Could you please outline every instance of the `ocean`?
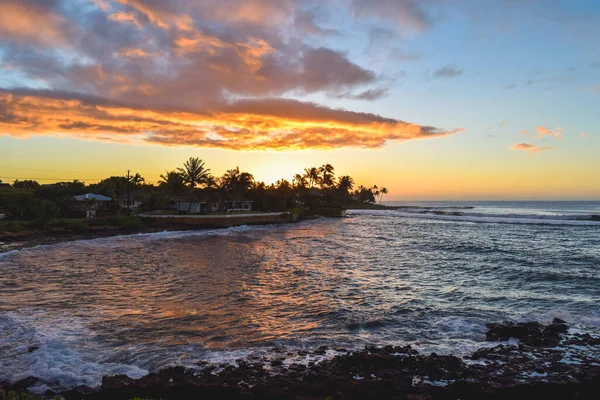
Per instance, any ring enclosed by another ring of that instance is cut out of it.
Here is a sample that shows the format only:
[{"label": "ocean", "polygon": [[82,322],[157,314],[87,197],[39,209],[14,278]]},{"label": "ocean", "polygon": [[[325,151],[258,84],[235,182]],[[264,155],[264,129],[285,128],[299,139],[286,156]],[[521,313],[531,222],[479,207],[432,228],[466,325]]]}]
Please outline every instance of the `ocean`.
[{"label": "ocean", "polygon": [[287,225],[242,227],[210,231],[153,233],[63,243],[0,254],[0,381],[16,381],[27,376],[39,376],[38,391],[74,388],[79,385],[99,387],[103,375],[126,374],[135,378],[168,366],[182,365],[193,369],[212,364],[221,367],[247,357],[269,358],[275,348],[287,350],[289,357],[298,357],[298,351],[326,345],[351,349],[372,345],[412,345],[421,351],[460,355],[490,344],[485,342],[486,323],[508,320],[549,322],[556,316],[569,322],[574,329],[600,333],[600,202],[429,202],[421,203],[387,203],[403,207],[396,210],[350,210],[347,218],[311,220]]}]

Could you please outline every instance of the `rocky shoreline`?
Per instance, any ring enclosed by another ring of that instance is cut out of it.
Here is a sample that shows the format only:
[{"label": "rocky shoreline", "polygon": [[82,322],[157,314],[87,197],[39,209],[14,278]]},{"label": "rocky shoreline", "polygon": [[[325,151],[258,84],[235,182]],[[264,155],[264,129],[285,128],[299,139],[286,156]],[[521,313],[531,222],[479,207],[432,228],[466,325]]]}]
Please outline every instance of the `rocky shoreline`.
[{"label": "rocky shoreline", "polygon": [[[486,339],[490,342],[497,342],[460,358],[452,355],[422,354],[409,346],[368,347],[354,351],[324,346],[312,351],[299,351],[294,355],[307,361],[328,354],[336,354],[331,357],[322,357],[320,362],[290,362],[290,354],[286,349],[274,348],[270,359],[250,358],[237,360],[236,365],[200,365],[195,370],[179,367],[166,369],[135,380],[124,375],[104,377],[100,388],[96,390],[84,386],[59,394],[66,399],[130,399],[136,397],[156,399],[224,398],[247,399],[359,399],[369,398],[388,399],[486,399],[523,398],[597,399],[600,395],[600,338],[571,328],[563,321],[556,319],[547,326],[536,322],[518,323],[509,322],[489,324]],[[40,383],[36,378],[31,377],[11,385],[7,385],[0,391],[23,390]],[[56,395],[48,391],[47,396]]]}]

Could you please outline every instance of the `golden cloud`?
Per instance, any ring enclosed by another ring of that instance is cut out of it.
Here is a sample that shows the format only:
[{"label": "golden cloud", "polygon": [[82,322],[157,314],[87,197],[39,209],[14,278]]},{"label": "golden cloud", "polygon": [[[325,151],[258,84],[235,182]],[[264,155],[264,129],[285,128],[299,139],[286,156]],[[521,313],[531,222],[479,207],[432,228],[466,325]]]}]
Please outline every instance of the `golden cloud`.
[{"label": "golden cloud", "polygon": [[244,150],[327,149],[343,147],[377,148],[389,141],[397,141],[448,136],[463,129],[447,131],[388,118],[372,114],[333,109],[309,103],[285,99],[247,100],[215,106],[208,110],[199,112],[159,109],[139,108],[112,103],[105,100],[46,92],[26,92],[18,93],[0,92],[0,134],[21,137],[35,135],[73,136],[81,138],[117,141],[146,142],[172,146],[194,146]]},{"label": "golden cloud", "polygon": [[514,150],[520,150],[529,152],[534,153],[540,152],[553,149],[551,148],[553,147],[541,147],[526,143],[519,143],[512,146],[513,151]]},{"label": "golden cloud", "polygon": [[561,128],[551,129],[542,126],[538,126],[537,125],[536,130],[538,133],[540,138],[547,136],[554,136],[558,138],[562,138]]}]

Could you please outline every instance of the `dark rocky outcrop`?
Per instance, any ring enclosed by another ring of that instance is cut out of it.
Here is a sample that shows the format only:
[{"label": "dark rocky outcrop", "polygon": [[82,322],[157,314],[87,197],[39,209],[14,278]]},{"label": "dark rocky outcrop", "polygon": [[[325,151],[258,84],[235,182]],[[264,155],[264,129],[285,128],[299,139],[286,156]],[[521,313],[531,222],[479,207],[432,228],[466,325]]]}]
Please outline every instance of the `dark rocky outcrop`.
[{"label": "dark rocky outcrop", "polygon": [[479,349],[472,354],[461,358],[451,355],[421,354],[409,346],[366,347],[362,350],[354,351],[338,348],[341,354],[318,363],[298,362],[303,357],[323,356],[330,348],[324,347],[311,351],[296,351],[294,360],[282,357],[290,352],[275,348],[271,358],[252,357],[237,360],[237,366],[202,364],[196,372],[179,367],[166,369],[136,380],[122,375],[103,378],[101,390],[92,392],[84,386],[61,395],[68,399],[130,399],[134,397],[180,399],[202,398],[267,399],[362,399],[366,398],[389,399],[504,399],[508,398],[547,399],[597,399],[600,392],[600,365],[598,361],[600,338],[587,334],[566,335],[568,328],[564,321],[555,321],[547,326],[537,323],[511,323],[489,324],[488,340],[501,341],[512,337],[519,340],[519,345],[503,344]]}]

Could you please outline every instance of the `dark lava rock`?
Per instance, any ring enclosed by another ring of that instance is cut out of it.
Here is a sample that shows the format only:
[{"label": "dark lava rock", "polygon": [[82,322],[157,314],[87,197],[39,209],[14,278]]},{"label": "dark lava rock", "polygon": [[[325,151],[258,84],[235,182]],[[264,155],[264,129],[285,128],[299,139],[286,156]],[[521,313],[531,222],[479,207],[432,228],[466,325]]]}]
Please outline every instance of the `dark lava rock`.
[{"label": "dark lava rock", "polygon": [[281,359],[275,359],[270,362],[271,366],[279,366],[283,365],[283,360]]},{"label": "dark lava rock", "polygon": [[516,323],[506,321],[502,323],[491,323],[487,324],[488,330],[486,333],[486,341],[506,341],[512,338],[518,339],[524,344],[529,346],[544,347],[550,347],[558,345],[560,334],[567,332],[568,326],[563,323],[555,323],[545,326],[537,322],[522,322]]},{"label": "dark lava rock", "polygon": [[563,320],[559,318],[555,318],[552,320],[552,324],[566,324],[566,321]]},{"label": "dark lava rock", "polygon": [[34,346],[36,345],[28,347],[28,353],[31,353],[39,349],[39,346]]},{"label": "dark lava rock", "polygon": [[27,377],[11,385],[10,388],[11,390],[15,390],[17,391],[26,389],[32,386],[38,382],[39,382],[39,378],[30,376]]},{"label": "dark lava rock", "polygon": [[[199,373],[179,367],[162,370],[138,379],[132,379],[123,375],[104,378],[100,392],[90,392],[80,387],[81,394],[74,391],[61,394],[68,400],[153,398],[184,399],[268,399],[321,400],[327,398],[348,400],[361,399],[485,399],[489,400],[512,399],[597,399],[600,392],[600,366],[597,362],[598,350],[592,347],[600,338],[589,335],[577,335],[562,338],[567,325],[556,321],[547,326],[536,323],[512,323],[490,324],[488,338],[492,340],[505,340],[513,336],[521,341],[519,346],[501,345],[480,349],[463,359],[479,362],[467,362],[453,356],[436,354],[422,355],[409,347],[384,347],[368,346],[363,350],[355,351],[305,366],[300,364],[291,364],[289,368],[279,368],[275,371],[266,371],[261,363],[251,363],[240,360],[237,367],[228,367],[217,374],[203,371]],[[270,363],[280,367],[283,363],[280,352]],[[550,347],[545,345],[555,340],[560,341],[561,347]],[[312,356],[324,351],[322,347],[305,353]],[[586,348],[564,349],[569,342]],[[566,357],[577,357],[578,362],[562,362]],[[29,381],[26,387],[36,382]]]}]

